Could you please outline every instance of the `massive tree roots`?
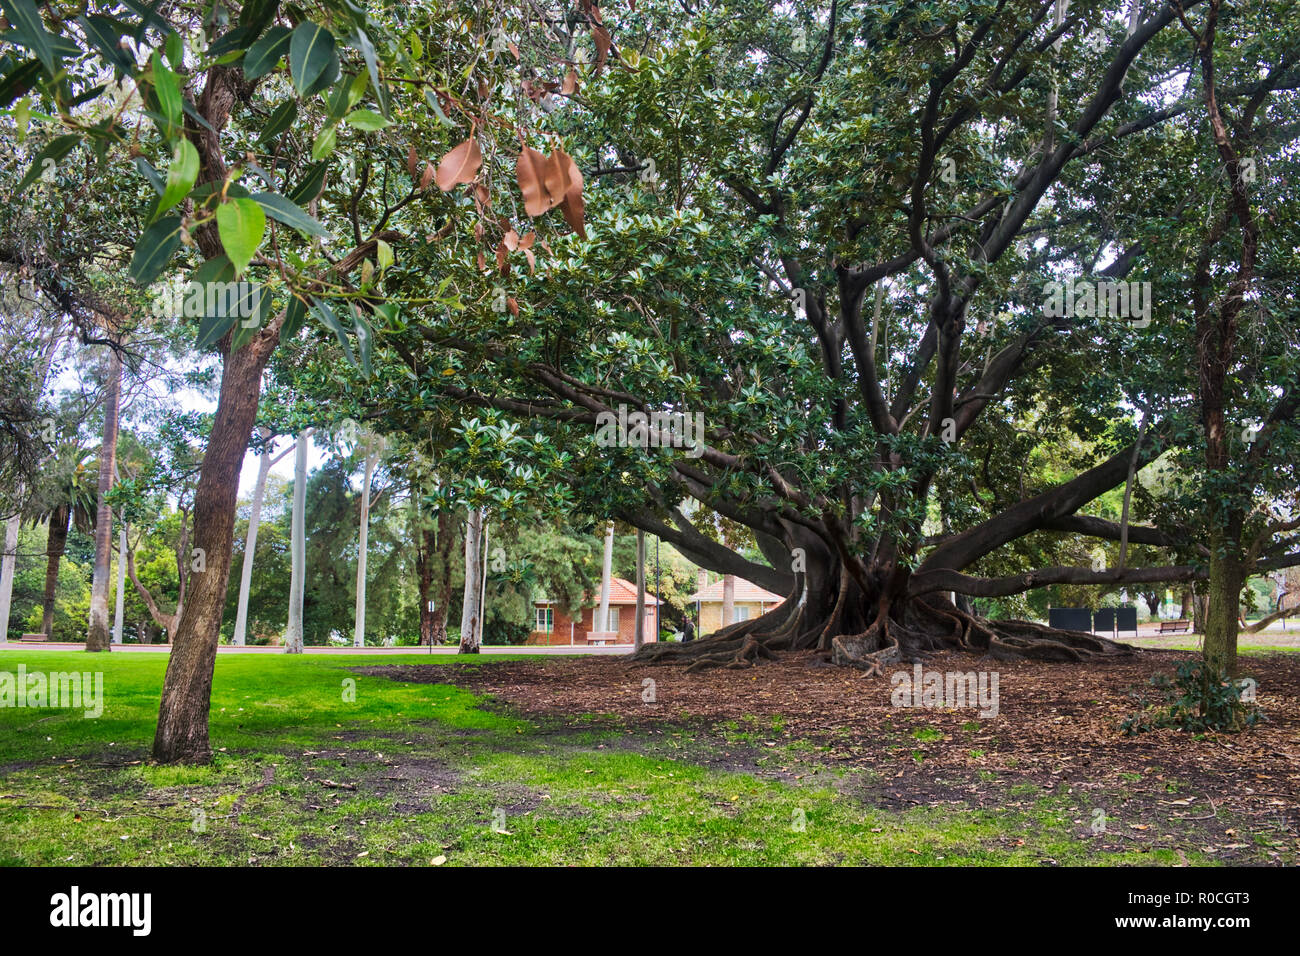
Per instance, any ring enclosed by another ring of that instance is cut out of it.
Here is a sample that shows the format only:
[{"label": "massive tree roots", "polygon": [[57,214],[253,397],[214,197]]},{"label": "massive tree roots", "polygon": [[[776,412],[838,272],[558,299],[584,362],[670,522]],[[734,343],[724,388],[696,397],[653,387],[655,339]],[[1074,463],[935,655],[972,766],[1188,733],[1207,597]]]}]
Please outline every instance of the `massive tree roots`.
[{"label": "massive tree roots", "polygon": [[855,667],[873,675],[881,675],[886,665],[915,661],[941,650],[964,650],[998,660],[1037,660],[1074,662],[1133,653],[1133,647],[1084,632],[1054,629],[1023,620],[984,620],[962,611],[946,599],[933,595],[907,600],[901,606],[880,602],[869,624],[860,631],[844,624],[854,616],[847,611],[842,591],[829,613],[813,623],[805,605],[791,600],[757,618],[734,624],[695,642],[647,644],[631,658],[633,662],[687,664],[687,673],[713,667],[746,668],[781,651],[811,649],[823,652],[836,665]]}]

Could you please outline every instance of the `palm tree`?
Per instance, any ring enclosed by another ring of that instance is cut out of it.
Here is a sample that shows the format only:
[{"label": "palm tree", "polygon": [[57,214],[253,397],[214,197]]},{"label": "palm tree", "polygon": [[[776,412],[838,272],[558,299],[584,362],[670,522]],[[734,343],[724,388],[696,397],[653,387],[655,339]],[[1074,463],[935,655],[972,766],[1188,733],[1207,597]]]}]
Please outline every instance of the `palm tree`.
[{"label": "palm tree", "polygon": [[34,497],[29,514],[34,522],[48,522],[46,579],[43,598],[42,631],[47,637],[51,637],[59,567],[65,552],[70,525],[89,535],[94,530],[98,503],[97,494],[96,471],[89,467],[90,452],[74,444],[68,444],[59,449],[46,471],[46,478]]}]

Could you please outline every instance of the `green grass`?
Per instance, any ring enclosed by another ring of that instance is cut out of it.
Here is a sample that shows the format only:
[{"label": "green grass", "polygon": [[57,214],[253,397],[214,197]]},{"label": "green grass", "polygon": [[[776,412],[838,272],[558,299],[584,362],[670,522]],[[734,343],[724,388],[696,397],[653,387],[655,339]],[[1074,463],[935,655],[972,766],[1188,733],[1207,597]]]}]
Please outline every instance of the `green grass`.
[{"label": "green grass", "polygon": [[[221,656],[214,677],[211,735],[216,757],[210,767],[154,766],[147,759],[166,660],[162,655],[109,654],[0,650],[0,670],[102,670],[106,699],[103,717],[90,720],[73,711],[0,708],[0,865],[461,864],[928,864],[961,865],[1178,863],[1167,850],[1103,849],[1081,832],[1066,798],[1046,797],[1029,805],[980,809],[948,805],[892,811],[855,795],[840,771],[815,766],[795,780],[710,769],[699,749],[741,743],[778,724],[747,717],[725,728],[723,742],[673,730],[648,738],[616,728],[556,729],[493,713],[473,694],[448,684],[408,684],[349,671],[349,667],[430,662],[428,656],[348,657]],[[798,740],[762,752],[765,760],[816,761],[819,751]],[[450,670],[467,664],[451,657],[433,659]],[[1189,863],[1215,862],[1188,852]]]}]

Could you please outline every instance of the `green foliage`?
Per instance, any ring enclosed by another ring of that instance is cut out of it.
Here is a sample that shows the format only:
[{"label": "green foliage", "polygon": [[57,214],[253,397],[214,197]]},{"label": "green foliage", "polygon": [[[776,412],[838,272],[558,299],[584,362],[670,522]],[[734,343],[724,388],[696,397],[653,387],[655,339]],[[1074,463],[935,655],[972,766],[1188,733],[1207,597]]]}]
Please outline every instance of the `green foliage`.
[{"label": "green foliage", "polygon": [[1262,712],[1252,700],[1243,699],[1244,686],[1242,682],[1233,680],[1207,662],[1197,659],[1179,663],[1173,682],[1164,674],[1154,676],[1150,682],[1155,691],[1154,699],[1138,697],[1142,709],[1126,718],[1119,727],[1127,737],[1161,728],[1171,727],[1194,733],[1217,732],[1239,732],[1250,728],[1263,719]]}]

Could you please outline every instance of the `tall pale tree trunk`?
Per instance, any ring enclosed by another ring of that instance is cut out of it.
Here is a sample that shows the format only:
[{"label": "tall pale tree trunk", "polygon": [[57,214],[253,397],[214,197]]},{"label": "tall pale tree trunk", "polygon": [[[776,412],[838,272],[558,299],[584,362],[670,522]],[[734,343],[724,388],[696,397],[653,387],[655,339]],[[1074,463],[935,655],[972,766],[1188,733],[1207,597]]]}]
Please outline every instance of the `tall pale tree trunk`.
[{"label": "tall pale tree trunk", "polygon": [[481,632],[483,568],[482,558],[483,532],[483,513],[481,509],[470,507],[467,516],[465,538],[465,580],[459,652],[463,654],[480,653],[479,636]]},{"label": "tall pale tree trunk", "polygon": [[6,643],[12,602],[12,592],[16,563],[18,538],[21,522],[20,516],[16,514],[6,520],[3,556],[0,560],[0,644]]},{"label": "tall pale tree trunk", "polygon": [[[415,546],[415,563],[419,610],[419,645],[434,645],[434,616],[440,602],[432,599],[433,557],[436,545],[434,528],[426,526],[421,505],[421,476],[413,472],[409,481],[411,538]],[[429,607],[432,600],[435,607]]]},{"label": "tall pale tree trunk", "polygon": [[111,650],[111,636],[108,619],[108,599],[110,586],[112,539],[112,511],[108,498],[114,479],[119,426],[119,406],[122,371],[121,355],[117,348],[110,347],[108,377],[104,401],[104,421],[102,441],[99,457],[99,469],[97,491],[97,514],[94,538],[94,562],[86,650],[92,652]]},{"label": "tall pale tree trunk", "polygon": [[307,477],[307,461],[311,428],[300,433],[295,449],[295,464],[291,524],[291,574],[288,617],[284,641],[284,652],[292,654],[303,653],[303,609],[305,578],[305,501]]},{"label": "tall pale tree trunk", "polygon": [[476,639],[478,645],[482,646],[485,627],[486,609],[486,587],[488,575],[489,547],[489,524],[487,508],[484,508],[482,522],[482,542],[480,546],[481,556],[479,610],[478,625]]},{"label": "tall pale tree trunk", "polygon": [[272,431],[264,426],[259,430],[263,441],[263,453],[259,458],[258,472],[253,497],[241,571],[240,591],[237,603],[237,614],[231,644],[242,647],[246,644],[248,604],[251,590],[251,577],[255,559],[256,545],[267,480],[272,465],[287,452],[272,460],[270,443]]},{"label": "tall pale tree trunk", "polygon": [[121,522],[119,529],[118,571],[113,633],[112,637],[113,643],[123,644],[126,571],[126,559],[128,544],[125,522]]},{"label": "tall pale tree trunk", "polygon": [[66,544],[72,512],[70,505],[61,505],[55,508],[49,519],[47,539],[47,566],[43,598],[42,631],[48,639],[52,636],[52,632],[59,566],[66,549]]},{"label": "tall pale tree trunk", "polygon": [[634,650],[640,650],[644,642],[645,594],[645,538],[643,530],[638,528],[636,538],[636,616],[634,634]]},{"label": "tall pale tree trunk", "polygon": [[734,621],[735,591],[736,576],[731,574],[723,575],[723,592],[721,628],[729,627]]},{"label": "tall pale tree trunk", "polygon": [[367,440],[360,512],[360,521],[355,608],[354,646],[364,647],[365,622],[366,616],[366,577],[371,484],[374,470],[382,445],[382,439],[378,439],[373,435],[368,435]]},{"label": "tall pale tree trunk", "polygon": [[602,573],[598,614],[593,623],[595,630],[601,632],[609,632],[609,611],[614,535],[614,523],[610,522],[605,536],[602,566]]}]

